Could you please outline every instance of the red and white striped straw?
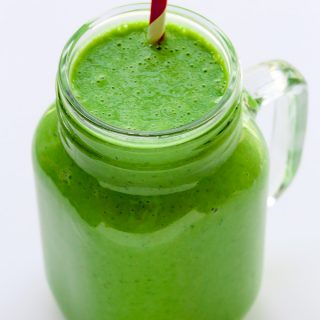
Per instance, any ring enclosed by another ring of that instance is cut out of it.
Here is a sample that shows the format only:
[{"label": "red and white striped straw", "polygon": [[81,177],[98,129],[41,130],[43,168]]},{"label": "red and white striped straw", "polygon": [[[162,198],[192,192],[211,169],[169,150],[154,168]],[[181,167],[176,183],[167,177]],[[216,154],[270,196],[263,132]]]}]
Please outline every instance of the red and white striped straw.
[{"label": "red and white striped straw", "polygon": [[164,35],[165,29],[165,19],[167,3],[167,0],[152,0],[150,17],[148,33],[148,39],[150,43],[157,43],[161,41]]}]

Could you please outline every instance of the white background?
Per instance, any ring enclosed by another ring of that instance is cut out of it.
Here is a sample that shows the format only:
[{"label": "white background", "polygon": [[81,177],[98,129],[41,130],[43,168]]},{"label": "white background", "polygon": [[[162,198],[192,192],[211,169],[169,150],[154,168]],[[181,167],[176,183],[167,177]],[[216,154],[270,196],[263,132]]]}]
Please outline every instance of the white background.
[{"label": "white background", "polygon": [[[85,21],[117,5],[127,3],[123,1],[73,0],[0,0],[0,205],[0,319],[9,320],[29,319],[34,320],[58,320],[62,318],[48,290],[43,271],[30,153],[33,131],[41,115],[54,98],[55,77],[59,54],[70,35]],[[264,281],[257,302],[245,320],[320,320],[320,314],[320,203],[320,79],[320,7],[318,0],[218,0],[176,1],[172,3],[184,6],[202,14],[215,22],[229,35],[237,50],[244,68],[260,61],[276,58],[286,59],[296,66],[305,76],[310,85],[310,105],[307,136],[303,161],[298,175],[293,184],[268,215]]]}]

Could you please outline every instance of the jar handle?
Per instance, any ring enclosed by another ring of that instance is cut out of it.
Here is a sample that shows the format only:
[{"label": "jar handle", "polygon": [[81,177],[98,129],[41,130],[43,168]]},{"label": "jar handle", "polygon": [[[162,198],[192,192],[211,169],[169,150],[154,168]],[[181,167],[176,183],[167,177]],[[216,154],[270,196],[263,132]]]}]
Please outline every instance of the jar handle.
[{"label": "jar handle", "polygon": [[244,84],[249,93],[247,96],[247,105],[253,116],[257,114],[261,106],[273,106],[273,112],[274,116],[272,134],[271,140],[270,173],[268,205],[272,206],[280,195],[284,192],[293,179],[298,169],[301,158],[303,148],[307,117],[308,95],[308,90],[306,82],[303,76],[292,66],[286,62],[277,60],[261,63],[251,68],[245,73],[244,80]]}]

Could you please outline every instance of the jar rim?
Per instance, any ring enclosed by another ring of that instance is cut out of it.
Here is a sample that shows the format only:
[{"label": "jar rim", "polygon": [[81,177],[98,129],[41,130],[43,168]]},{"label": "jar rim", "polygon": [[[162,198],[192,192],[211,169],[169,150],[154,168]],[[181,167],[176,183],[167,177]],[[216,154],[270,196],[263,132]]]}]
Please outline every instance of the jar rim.
[{"label": "jar rim", "polygon": [[98,28],[108,20],[127,14],[137,14],[142,13],[149,14],[150,10],[150,3],[138,3],[117,7],[85,24],[73,34],[63,49],[60,59],[57,80],[57,95],[62,101],[66,111],[84,127],[89,128],[99,136],[112,136],[117,138],[122,137],[128,142],[128,139],[153,143],[160,138],[165,139],[173,136],[178,137],[182,135],[185,137],[187,133],[198,131],[202,132],[218,123],[236,102],[239,98],[242,86],[240,66],[236,52],[231,42],[225,34],[212,22],[199,14],[187,9],[178,6],[168,5],[167,10],[167,16],[172,16],[181,17],[204,29],[213,37],[223,51],[220,53],[226,64],[228,71],[228,85],[224,94],[212,110],[208,112],[201,117],[189,123],[179,127],[158,131],[142,131],[125,129],[113,126],[97,118],[86,110],[77,99],[72,91],[69,75],[69,69],[71,65],[75,50],[84,37],[88,32]]}]

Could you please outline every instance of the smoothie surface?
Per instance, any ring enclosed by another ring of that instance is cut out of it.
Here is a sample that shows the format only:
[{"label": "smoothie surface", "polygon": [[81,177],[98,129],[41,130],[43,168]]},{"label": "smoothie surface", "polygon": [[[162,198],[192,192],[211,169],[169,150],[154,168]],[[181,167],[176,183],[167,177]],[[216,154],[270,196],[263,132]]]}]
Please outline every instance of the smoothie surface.
[{"label": "smoothie surface", "polygon": [[70,72],[71,88],[76,98],[90,114],[105,123],[123,129],[152,132],[177,128],[201,118],[214,109],[220,99],[224,95],[228,82],[228,78],[224,61],[213,45],[195,32],[174,24],[167,24],[165,37],[160,45],[150,45],[147,41],[147,32],[148,24],[144,22],[136,22],[125,25],[121,25],[96,37],[84,47],[76,57]]}]

